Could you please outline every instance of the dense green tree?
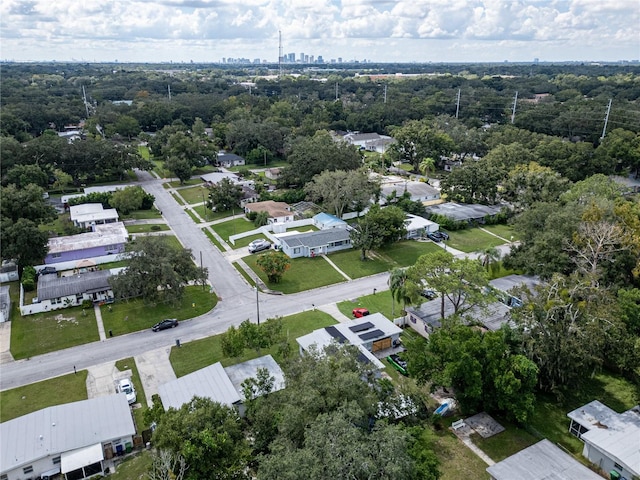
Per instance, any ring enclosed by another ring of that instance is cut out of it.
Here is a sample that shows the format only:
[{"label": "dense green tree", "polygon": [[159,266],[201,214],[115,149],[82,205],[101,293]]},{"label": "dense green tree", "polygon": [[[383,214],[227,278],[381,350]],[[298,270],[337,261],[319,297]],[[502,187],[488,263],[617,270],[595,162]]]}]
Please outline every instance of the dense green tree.
[{"label": "dense green tree", "polygon": [[28,265],[36,265],[42,263],[48,251],[48,237],[47,233],[40,230],[35,222],[26,218],[20,218],[15,221],[3,216],[2,218],[0,236],[0,242],[2,246],[2,259],[15,259],[20,270]]},{"label": "dense green tree", "polygon": [[290,268],[291,262],[289,257],[283,252],[270,251],[257,257],[256,263],[258,266],[267,276],[269,283],[279,283],[286,271]]},{"label": "dense green tree", "polygon": [[518,212],[531,207],[535,202],[555,202],[568,188],[568,181],[550,168],[544,167],[535,162],[527,164],[518,165],[509,171],[508,175],[503,184],[503,190],[501,196],[512,205]]},{"label": "dense green tree", "polygon": [[432,127],[425,121],[409,121],[402,126],[394,129],[391,133],[395,140],[389,149],[389,154],[398,161],[411,164],[415,172],[419,172],[420,163],[426,158],[435,158],[438,162],[440,158],[449,154],[455,149],[455,145],[452,139],[446,134]]},{"label": "dense green tree", "polygon": [[242,188],[227,178],[223,178],[221,181],[209,188],[209,192],[208,199],[213,209],[220,212],[229,211],[233,208],[238,208],[242,195]]},{"label": "dense green tree", "polygon": [[4,185],[13,184],[18,188],[23,188],[29,184],[34,184],[45,189],[48,185],[49,175],[40,166],[33,164],[27,164],[25,165],[16,165],[7,171],[6,175],[3,177],[2,182]]},{"label": "dense green tree", "polygon": [[464,203],[475,203],[494,204],[498,199],[498,186],[501,182],[503,178],[503,173],[501,169],[483,159],[478,161],[471,160],[464,163],[462,166],[454,168],[452,172],[445,178],[441,182],[441,186],[442,192],[446,194],[448,199]]},{"label": "dense green tree", "polygon": [[405,225],[406,216],[405,212],[400,208],[396,206],[389,206],[382,208],[376,204],[371,207],[365,216],[369,218],[374,223],[377,233],[375,234],[379,237],[381,246],[390,244],[398,241],[402,239],[406,236],[406,223]]},{"label": "dense green tree", "polygon": [[363,205],[368,203],[379,188],[375,183],[369,181],[368,176],[365,172],[360,170],[355,172],[352,171],[336,170],[334,171],[325,171],[314,176],[312,180],[304,186],[304,190],[312,201],[321,203],[326,210],[340,218],[347,211],[355,209],[359,205]]},{"label": "dense green tree", "polygon": [[438,386],[453,387],[461,407],[466,412],[484,410],[503,413],[509,418],[523,424],[533,412],[535,402],[534,389],[536,385],[538,369],[535,364],[522,355],[515,354],[509,343],[507,330],[482,332],[464,325],[455,325],[441,328],[430,335],[428,342],[420,341],[412,341],[407,344],[407,354],[411,374],[420,384],[429,383],[433,389]]},{"label": "dense green tree", "polygon": [[366,215],[363,217],[359,218],[355,226],[349,231],[351,243],[354,249],[360,250],[360,259],[363,261],[367,259],[367,252],[380,246],[382,239],[377,234],[377,225],[373,218]]},{"label": "dense green tree", "polygon": [[194,397],[190,402],[185,404],[179,409],[170,408],[161,418],[153,435],[153,442],[157,449],[170,451],[173,455],[179,455],[184,458],[187,468],[184,478],[192,480],[239,480],[247,478],[247,469],[250,451],[240,417],[235,409],[204,398]]},{"label": "dense green tree", "polygon": [[137,119],[127,115],[119,115],[113,127],[114,132],[115,132],[130,140],[139,134],[141,130]]},{"label": "dense green tree", "polygon": [[121,213],[127,215],[133,211],[141,209],[145,197],[145,193],[141,186],[130,186],[113,192],[109,201],[110,205]]},{"label": "dense green tree", "polygon": [[54,208],[46,202],[43,196],[45,191],[40,187],[34,184],[28,184],[23,188],[19,189],[13,184],[2,188],[0,191],[0,211],[3,219],[8,219],[14,223],[21,219],[25,219],[30,220],[36,224],[48,222],[58,218]]},{"label": "dense green tree", "polygon": [[164,163],[164,167],[173,173],[179,180],[181,184],[182,184],[191,178],[192,170],[192,166],[187,159],[174,156],[170,156]]},{"label": "dense green tree", "polygon": [[473,308],[485,305],[491,300],[491,296],[485,291],[488,284],[488,274],[479,260],[455,257],[444,251],[439,251],[420,256],[414,265],[410,267],[407,272],[408,279],[419,288],[423,288],[424,281],[432,289],[439,293],[441,297],[441,317],[445,319],[445,302],[448,300],[453,308],[453,315],[461,315]]},{"label": "dense green tree", "polygon": [[193,281],[204,284],[207,278],[207,269],[198,267],[193,262],[190,249],[177,249],[160,237],[140,237],[128,247],[129,257],[127,269],[109,279],[116,298],[123,298],[142,297],[145,302],[152,303],[162,302],[176,303],[183,297],[184,289],[188,282]]},{"label": "dense green tree", "polygon": [[300,137],[292,141],[287,157],[290,165],[285,168],[279,182],[285,185],[296,185],[300,187],[311,181],[314,176],[326,170],[332,171],[339,170],[349,171],[357,170],[362,164],[361,156],[356,148],[343,142],[335,142],[327,131],[319,131],[312,137]]}]

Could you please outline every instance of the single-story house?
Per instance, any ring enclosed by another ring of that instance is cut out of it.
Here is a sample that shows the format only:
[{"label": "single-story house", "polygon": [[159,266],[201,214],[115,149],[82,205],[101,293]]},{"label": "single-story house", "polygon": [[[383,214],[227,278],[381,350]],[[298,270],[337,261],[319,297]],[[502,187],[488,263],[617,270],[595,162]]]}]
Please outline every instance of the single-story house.
[{"label": "single-story house", "polygon": [[65,209],[69,208],[69,200],[74,198],[78,198],[83,197],[91,193],[106,193],[113,192],[127,188],[127,187],[131,185],[109,185],[105,186],[99,186],[87,187],[83,189],[84,193],[80,194],[69,194],[61,196],[61,203]]},{"label": "single-story house", "polygon": [[242,184],[239,175],[229,172],[213,172],[211,173],[204,174],[200,176],[201,180],[209,185],[215,185],[224,179],[229,179],[232,183],[237,184]]},{"label": "single-story house", "polygon": [[321,230],[326,230],[336,228],[347,228],[348,224],[343,220],[334,215],[329,214],[325,213],[319,213],[313,217],[313,225]]},{"label": "single-story house", "polygon": [[512,274],[492,280],[489,283],[501,302],[510,307],[515,307],[522,306],[522,300],[513,294],[513,290],[518,287],[526,287],[531,293],[535,292],[535,287],[541,283],[539,277],[523,275]]},{"label": "single-story house", "polygon": [[381,135],[374,132],[370,133],[350,132],[341,137],[343,140],[349,144],[368,151],[373,151],[379,153],[383,153],[388,149],[389,145],[395,142],[395,139],[389,136]]},{"label": "single-story house", "polygon": [[498,214],[502,211],[503,206],[497,205],[492,206],[476,204],[462,204],[454,202],[448,202],[435,205],[425,207],[427,214],[431,215],[435,214],[444,216],[458,222],[473,222],[483,224],[486,217],[492,217]]},{"label": "single-story house", "polygon": [[286,235],[288,234],[279,235],[276,237],[279,243],[280,249],[291,258],[306,257],[312,257],[337,251],[352,248],[350,235],[348,229],[336,228],[337,229],[324,230]]},{"label": "single-story house", "polygon": [[254,203],[259,201],[260,196],[253,186],[247,185],[241,185],[242,191],[242,196],[240,201],[240,205],[243,209],[248,203]]},{"label": "single-story house", "polygon": [[274,168],[269,168],[265,170],[265,177],[268,179],[272,180],[276,180],[280,177],[283,170],[282,168],[276,167]]},{"label": "single-story house", "polygon": [[113,254],[123,253],[129,237],[127,230],[122,222],[108,223],[94,226],[94,231],[75,235],[60,237],[53,237],[48,240],[48,252],[45,258],[45,264],[50,264],[90,258]]},{"label": "single-story house", "polygon": [[380,202],[382,205],[386,204],[386,197],[393,195],[394,191],[397,197],[403,196],[404,192],[408,192],[412,201],[424,203],[436,201],[440,199],[440,191],[425,182],[414,181],[396,178],[383,177],[381,185],[381,191]]},{"label": "single-story house", "polygon": [[242,404],[245,399],[242,384],[245,380],[256,377],[259,368],[266,368],[274,379],[273,392],[285,388],[284,373],[271,355],[267,355],[225,368],[219,362],[159,386],[159,393],[165,410],[172,408],[178,409],[184,404],[189,402],[195,396],[209,398],[224,405],[237,407],[243,414]]},{"label": "single-story house", "polygon": [[10,294],[10,287],[7,285],[0,285],[0,322],[5,322],[10,320],[11,305]]},{"label": "single-story house", "polygon": [[603,480],[600,476],[576,460],[570,455],[566,453],[547,439],[543,439],[539,442],[526,448],[511,456],[485,469],[493,480]]},{"label": "single-story house", "polygon": [[635,407],[620,414],[598,401],[595,400],[567,414],[571,421],[569,432],[581,439],[584,443],[583,456],[609,474],[611,479],[632,478],[640,476],[640,406]]},{"label": "single-story house", "polygon": [[406,214],[405,227],[407,232],[406,237],[408,239],[424,237],[428,234],[439,230],[439,225],[436,223],[419,216],[408,214]]},{"label": "single-story house", "polygon": [[236,166],[244,166],[246,163],[244,158],[235,154],[222,151],[217,153],[217,165],[223,167],[228,168]]},{"label": "single-story house", "polygon": [[96,225],[118,222],[119,216],[116,209],[104,209],[101,203],[88,203],[72,206],[69,208],[71,221],[73,222],[75,226],[88,229]]},{"label": "single-story house", "polygon": [[103,461],[132,449],[135,427],[126,394],[122,393],[49,407],[0,424],[0,436],[2,443],[0,450],[0,478],[7,480],[15,480],[29,478],[51,478],[61,473],[66,480],[76,480],[104,473]]},{"label": "single-story house", "polygon": [[260,202],[248,203],[244,205],[245,213],[248,214],[252,212],[256,213],[265,212],[269,215],[268,224],[289,222],[294,220],[294,214],[290,205],[284,202],[278,202],[269,200]]},{"label": "single-story house", "polygon": [[17,263],[11,260],[3,260],[0,269],[0,282],[8,282],[15,281],[19,280]]},{"label": "single-story house", "polygon": [[83,301],[88,300],[93,302],[112,301],[114,297],[109,281],[111,274],[111,270],[99,270],[62,277],[55,275],[40,275],[38,278],[36,303],[42,304],[47,308],[53,310],[81,305]]},{"label": "single-story house", "polygon": [[376,313],[348,322],[342,323],[316,330],[306,335],[296,338],[301,355],[313,346],[320,350],[334,342],[353,345],[361,351],[361,360],[369,362],[378,369],[385,368],[374,353],[391,348],[398,339],[402,330],[380,313]]},{"label": "single-story house", "polygon": [[[406,307],[408,325],[422,336],[428,338],[433,331],[441,326],[441,297],[425,302],[419,306]],[[500,329],[500,327],[511,320],[509,307],[500,302],[495,302],[482,309],[474,307],[461,314],[466,318],[475,320],[489,330],[495,331]],[[445,296],[445,318],[454,314],[454,306]]]}]

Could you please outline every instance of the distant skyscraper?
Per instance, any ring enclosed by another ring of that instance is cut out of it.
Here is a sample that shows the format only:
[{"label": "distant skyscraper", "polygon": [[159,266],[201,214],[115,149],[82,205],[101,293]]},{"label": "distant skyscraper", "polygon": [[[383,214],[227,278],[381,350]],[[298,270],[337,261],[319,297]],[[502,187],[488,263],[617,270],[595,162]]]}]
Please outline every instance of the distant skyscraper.
[{"label": "distant skyscraper", "polygon": [[342,61],[342,57],[338,57],[338,63],[342,63],[343,59]]},{"label": "distant skyscraper", "polygon": [[324,60],[322,55],[319,55],[317,58],[317,63],[324,63]]},{"label": "distant skyscraper", "polygon": [[304,52],[301,52],[300,54],[299,61],[302,63],[306,62],[305,61],[305,56]]}]

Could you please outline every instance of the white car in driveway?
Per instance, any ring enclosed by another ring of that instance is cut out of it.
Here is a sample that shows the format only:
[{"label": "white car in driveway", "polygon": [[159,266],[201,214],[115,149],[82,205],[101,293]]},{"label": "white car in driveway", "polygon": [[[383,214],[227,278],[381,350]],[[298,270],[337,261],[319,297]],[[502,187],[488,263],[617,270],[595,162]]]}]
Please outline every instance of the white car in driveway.
[{"label": "white car in driveway", "polygon": [[135,389],[130,379],[121,379],[118,386],[118,391],[121,393],[125,393],[127,400],[130,405],[136,403],[137,397]]},{"label": "white car in driveway", "polygon": [[263,250],[267,250],[271,248],[271,243],[264,239],[253,240],[248,246],[248,249],[249,253],[255,253]]}]

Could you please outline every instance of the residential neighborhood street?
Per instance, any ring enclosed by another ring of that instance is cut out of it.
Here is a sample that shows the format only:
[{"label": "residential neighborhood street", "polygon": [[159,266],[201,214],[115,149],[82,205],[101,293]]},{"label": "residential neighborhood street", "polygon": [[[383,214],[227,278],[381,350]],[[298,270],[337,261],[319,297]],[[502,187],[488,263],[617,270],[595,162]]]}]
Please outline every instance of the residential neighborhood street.
[{"label": "residential neighborhood street", "polygon": [[[0,364],[0,390],[5,390],[73,372],[75,366],[77,370],[140,354],[144,352],[174,345],[178,338],[182,343],[224,332],[231,325],[238,325],[245,320],[257,321],[256,293],[224,256],[211,243],[200,228],[162,186],[162,180],[154,179],[148,172],[138,172],[142,187],[156,197],[156,204],[166,220],[184,246],[191,249],[197,262],[202,251],[202,264],[209,269],[209,280],[219,298],[219,303],[211,312],[188,321],[181,322],[179,328],[155,333],[150,330],[133,333],[42,355],[34,358]],[[285,316],[311,309],[315,307],[321,309],[325,306],[371,293],[374,289],[381,291],[387,288],[387,272],[376,275],[290,295],[279,295],[259,294],[259,314],[262,321],[274,316]]]}]

